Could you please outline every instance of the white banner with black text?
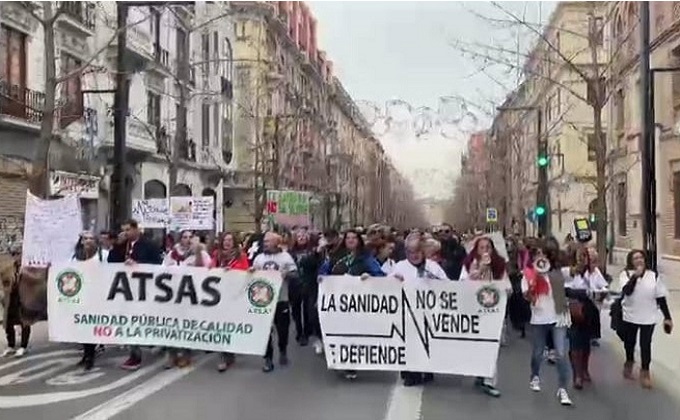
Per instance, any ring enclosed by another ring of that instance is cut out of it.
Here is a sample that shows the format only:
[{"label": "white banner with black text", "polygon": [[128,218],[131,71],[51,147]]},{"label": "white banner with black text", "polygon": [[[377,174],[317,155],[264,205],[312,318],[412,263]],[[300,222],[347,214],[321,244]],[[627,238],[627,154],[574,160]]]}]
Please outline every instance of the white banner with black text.
[{"label": "white banner with black text", "polygon": [[487,377],[493,376],[498,356],[502,326],[504,321],[508,286],[502,281],[444,281],[418,278],[402,282],[393,277],[379,277],[362,280],[358,277],[344,276],[327,276],[321,280],[318,307],[328,367],[332,369],[355,370],[383,370],[428,372]]},{"label": "white banner with black text", "polygon": [[64,342],[173,347],[260,355],[264,354],[282,281],[280,273],[273,271],[249,273],[244,271],[175,266],[107,264],[92,260],[52,265],[49,270],[48,302],[49,336],[51,341]]}]

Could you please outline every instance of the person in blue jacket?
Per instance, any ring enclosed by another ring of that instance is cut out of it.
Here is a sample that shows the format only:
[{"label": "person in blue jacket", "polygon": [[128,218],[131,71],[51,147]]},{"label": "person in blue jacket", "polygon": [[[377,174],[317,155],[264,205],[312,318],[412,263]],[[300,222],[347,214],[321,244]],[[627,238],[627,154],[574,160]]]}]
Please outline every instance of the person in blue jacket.
[{"label": "person in blue jacket", "polygon": [[[359,276],[364,280],[370,277],[383,277],[387,275],[382,271],[381,266],[377,259],[371,255],[370,251],[366,249],[364,241],[358,230],[351,229],[346,231],[341,244],[337,251],[331,254],[326,258],[319,271],[319,275],[342,275]],[[355,370],[349,370],[345,372],[345,378],[349,380],[354,380],[358,376]]]}]

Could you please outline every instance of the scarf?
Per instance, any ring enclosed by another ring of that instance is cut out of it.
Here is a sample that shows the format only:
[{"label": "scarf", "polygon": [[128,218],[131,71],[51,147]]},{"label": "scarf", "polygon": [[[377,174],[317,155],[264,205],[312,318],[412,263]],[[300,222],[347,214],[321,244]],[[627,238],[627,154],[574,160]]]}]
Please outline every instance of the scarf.
[{"label": "scarf", "polygon": [[563,314],[569,310],[564,284],[565,280],[560,269],[553,269],[547,273],[547,277],[538,273],[532,268],[528,268],[524,270],[524,274],[530,285],[529,294],[532,305],[534,304],[540,295],[548,295],[548,290],[552,290],[552,295],[555,305],[556,313]]},{"label": "scarf", "polygon": [[179,265],[183,262],[189,257],[191,253],[189,249],[182,251],[181,248],[181,244],[180,246],[179,244],[174,246],[170,254],[170,258],[174,261]]}]

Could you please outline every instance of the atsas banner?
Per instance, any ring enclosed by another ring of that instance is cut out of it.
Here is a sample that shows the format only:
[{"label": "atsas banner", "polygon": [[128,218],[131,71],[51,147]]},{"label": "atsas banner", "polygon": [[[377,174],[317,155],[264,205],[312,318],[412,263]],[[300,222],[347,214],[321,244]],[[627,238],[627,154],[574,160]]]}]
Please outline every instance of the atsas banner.
[{"label": "atsas banner", "polygon": [[243,271],[174,266],[108,264],[95,261],[87,261],[53,265],[49,270],[48,304],[49,336],[51,341],[64,342],[175,347],[259,355],[264,355],[282,280],[279,272],[261,271],[250,273]]},{"label": "atsas banner", "polygon": [[372,278],[362,281],[359,277],[329,276],[322,279],[318,307],[328,367],[332,369],[412,371],[443,373],[469,376],[492,377],[496,365],[507,298],[505,282],[471,281],[449,281],[418,279],[400,281],[393,277]]}]

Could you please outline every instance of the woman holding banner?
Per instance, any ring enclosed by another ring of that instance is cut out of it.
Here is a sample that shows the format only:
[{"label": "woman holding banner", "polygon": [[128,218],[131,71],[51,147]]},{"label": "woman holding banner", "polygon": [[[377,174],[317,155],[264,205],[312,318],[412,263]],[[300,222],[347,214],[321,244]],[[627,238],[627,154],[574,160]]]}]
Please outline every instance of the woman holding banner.
[{"label": "woman holding banner", "polygon": [[[442,280],[447,280],[446,274],[441,266],[436,262],[430,259],[427,259],[425,255],[426,241],[421,238],[419,234],[408,236],[405,242],[406,259],[395,264],[390,274],[401,281],[417,281]],[[404,386],[413,386],[428,383],[434,379],[434,375],[430,372],[402,372],[402,377],[404,382]]]},{"label": "woman holding banner", "polygon": [[[476,240],[472,249],[463,262],[463,266],[460,277],[460,281],[502,281],[508,284],[503,286],[509,292],[511,288],[506,270],[506,261],[498,253],[491,239],[483,236]],[[475,385],[488,395],[495,397],[500,397],[501,393],[496,387],[497,377],[495,373],[493,378],[476,378]]]},{"label": "woman holding banner", "polygon": [[[185,230],[181,232],[180,240],[165,257],[163,261],[163,265],[168,266],[183,266],[208,267],[211,263],[211,259],[204,246],[200,241],[199,237],[194,235],[192,231]],[[187,366],[191,363],[191,353],[190,349],[185,349],[167,348],[167,354],[166,369],[170,369],[173,367],[183,368]]]},{"label": "woman holding banner", "polygon": [[[77,261],[101,263],[106,263],[108,259],[108,252],[100,247],[93,232],[89,231],[86,231],[81,233],[79,241],[76,245],[74,255],[72,258],[73,261]],[[77,366],[83,366],[85,371],[90,371],[93,367],[96,354],[96,350],[97,344],[83,344],[83,356]]]},{"label": "woman holding banner", "polygon": [[559,267],[557,252],[543,242],[530,247],[530,252],[533,262],[532,266],[524,269],[524,276],[522,280],[522,291],[531,305],[532,348],[530,389],[535,392],[541,391],[539,374],[548,336],[553,337],[558,376],[558,386],[557,395],[562,405],[571,406],[572,402],[567,392],[569,367],[566,357],[567,347],[567,330],[571,324],[571,320],[565,285],[565,278]]},{"label": "woman holding banner", "polygon": [[[364,240],[358,230],[350,229],[345,232],[341,245],[335,257],[328,257],[321,267],[319,272],[320,276],[327,275],[342,275],[359,276],[364,280],[370,277],[384,277],[385,274],[376,258],[371,255],[369,250],[366,248]],[[356,371],[351,370],[345,372],[345,378],[352,381],[358,377]]]},{"label": "woman holding banner", "polygon": [[[219,247],[214,250],[211,261],[210,268],[221,268],[225,270],[248,270],[250,264],[246,253],[242,250],[240,241],[235,233],[225,232],[220,235],[217,242]],[[220,354],[220,361],[216,369],[220,372],[224,372],[235,363],[235,354],[226,352]]]}]

